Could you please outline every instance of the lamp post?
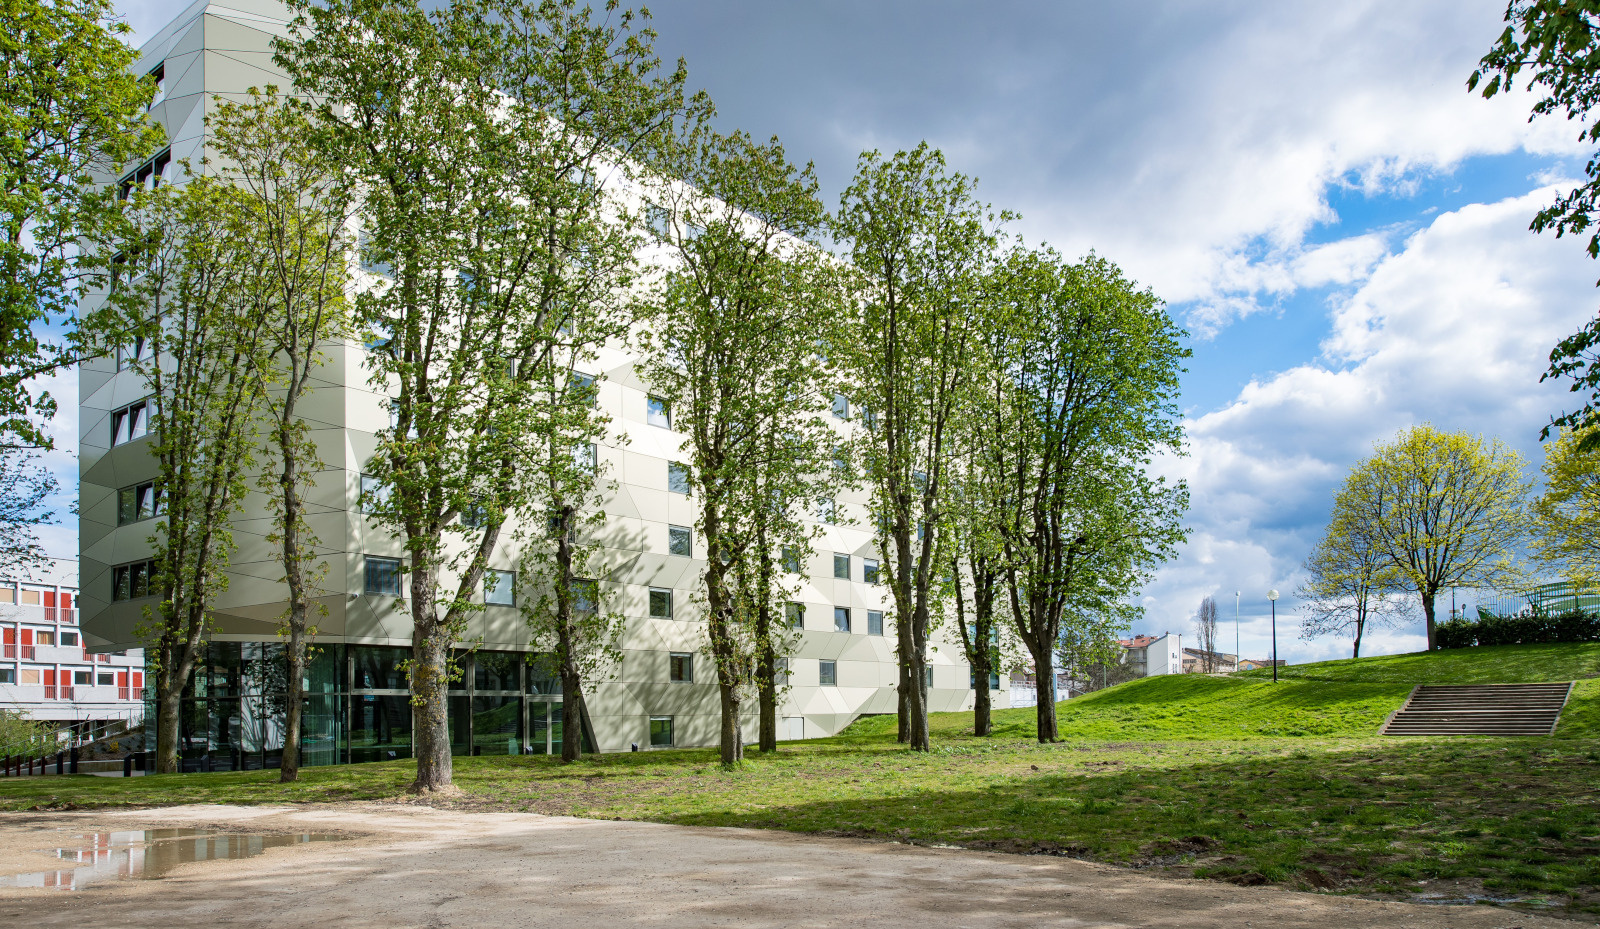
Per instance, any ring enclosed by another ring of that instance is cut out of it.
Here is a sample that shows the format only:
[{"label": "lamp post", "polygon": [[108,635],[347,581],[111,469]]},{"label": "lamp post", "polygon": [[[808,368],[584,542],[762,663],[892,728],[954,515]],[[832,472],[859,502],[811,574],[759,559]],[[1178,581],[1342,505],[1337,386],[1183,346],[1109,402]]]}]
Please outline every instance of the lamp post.
[{"label": "lamp post", "polygon": [[1241,592],[1236,590],[1236,640],[1235,663],[1235,672],[1239,671],[1239,665],[1241,658],[1240,650],[1239,627],[1240,600]]},{"label": "lamp post", "polygon": [[1269,589],[1267,596],[1271,604],[1272,616],[1271,624],[1272,646],[1271,658],[1273,669],[1273,681],[1275,684],[1278,680],[1278,667],[1276,653],[1275,603],[1276,599],[1278,599],[1279,593],[1277,589]]}]

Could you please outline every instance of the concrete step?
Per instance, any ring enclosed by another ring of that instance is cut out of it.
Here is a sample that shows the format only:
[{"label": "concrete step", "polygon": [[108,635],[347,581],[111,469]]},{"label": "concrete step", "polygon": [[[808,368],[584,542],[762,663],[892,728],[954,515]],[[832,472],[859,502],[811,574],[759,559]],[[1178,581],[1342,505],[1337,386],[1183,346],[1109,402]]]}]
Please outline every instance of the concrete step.
[{"label": "concrete step", "polygon": [[1484,685],[1418,685],[1409,696],[1405,704],[1388,719],[1380,730],[1380,734],[1401,736],[1446,735],[1535,736],[1547,735],[1554,731],[1573,683],[1560,684]]}]

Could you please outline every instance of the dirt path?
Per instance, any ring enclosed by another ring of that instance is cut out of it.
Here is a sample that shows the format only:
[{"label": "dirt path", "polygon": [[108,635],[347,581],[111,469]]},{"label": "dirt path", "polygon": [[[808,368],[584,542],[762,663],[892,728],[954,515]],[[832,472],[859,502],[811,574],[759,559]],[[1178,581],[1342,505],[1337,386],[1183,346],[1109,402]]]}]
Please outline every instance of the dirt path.
[{"label": "dirt path", "polygon": [[75,836],[102,830],[204,825],[251,832],[338,832],[351,840],[275,848],[247,860],[183,863],[161,880],[108,880],[80,890],[0,888],[0,925],[39,927],[137,927],[214,926],[363,929],[544,927],[912,927],[1245,927],[1576,929],[1577,923],[1487,907],[1430,907],[1160,878],[1078,861],[805,837],[777,832],[696,828],[509,814],[469,814],[398,805],[356,804],[338,807],[270,808],[191,806],[146,811],[0,815],[0,875],[62,866],[37,850],[72,845]]}]

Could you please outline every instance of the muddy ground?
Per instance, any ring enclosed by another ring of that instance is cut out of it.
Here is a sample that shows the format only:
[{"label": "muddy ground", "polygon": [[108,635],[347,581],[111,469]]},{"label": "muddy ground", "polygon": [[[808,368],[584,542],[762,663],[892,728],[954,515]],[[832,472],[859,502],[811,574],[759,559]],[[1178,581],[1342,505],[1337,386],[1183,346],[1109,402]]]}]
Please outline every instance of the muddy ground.
[{"label": "muddy ground", "polygon": [[913,927],[1250,927],[1569,929],[1585,924],[1486,906],[1427,906],[1162,878],[1070,859],[939,849],[748,830],[695,828],[509,813],[463,813],[420,806],[371,803],[295,808],[191,806],[139,811],[0,814],[0,876],[72,866],[50,853],[92,832],[202,825],[247,833],[337,833],[349,839],[273,848],[249,859],[180,863],[159,879],[103,880],[77,890],[0,888],[0,925],[36,927],[346,927],[364,929],[543,927]]}]

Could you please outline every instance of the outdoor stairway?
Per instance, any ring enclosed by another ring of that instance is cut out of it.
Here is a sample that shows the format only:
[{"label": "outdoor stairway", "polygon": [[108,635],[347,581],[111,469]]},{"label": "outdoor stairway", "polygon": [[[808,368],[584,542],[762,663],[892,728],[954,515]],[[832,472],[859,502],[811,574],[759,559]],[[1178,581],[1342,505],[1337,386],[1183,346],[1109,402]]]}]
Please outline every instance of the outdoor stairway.
[{"label": "outdoor stairway", "polygon": [[1569,683],[1475,685],[1418,685],[1409,696],[1404,705],[1391,716],[1380,730],[1381,735],[1437,736],[1444,735],[1541,736],[1553,733],[1573,684]]}]

